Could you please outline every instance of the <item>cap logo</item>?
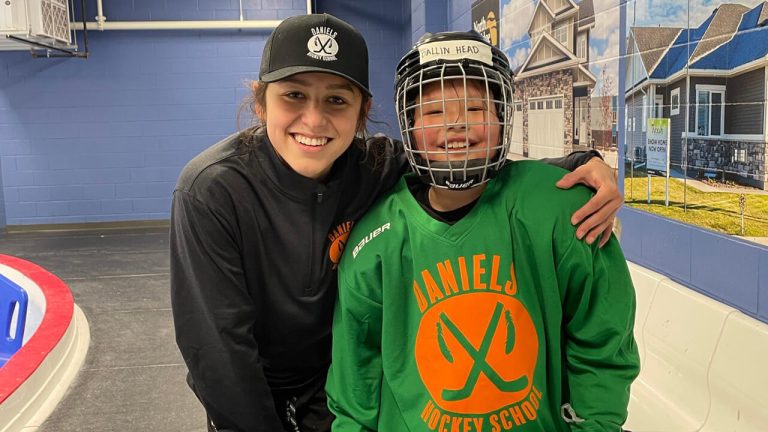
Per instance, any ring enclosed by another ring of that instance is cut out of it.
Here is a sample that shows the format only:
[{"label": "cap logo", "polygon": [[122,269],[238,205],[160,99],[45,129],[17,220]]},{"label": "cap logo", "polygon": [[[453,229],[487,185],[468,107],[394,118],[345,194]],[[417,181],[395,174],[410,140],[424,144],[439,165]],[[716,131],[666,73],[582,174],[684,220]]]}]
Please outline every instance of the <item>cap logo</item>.
[{"label": "cap logo", "polygon": [[329,61],[333,61],[337,60],[336,54],[338,53],[339,47],[335,39],[337,32],[328,27],[316,27],[311,29],[312,37],[308,40],[307,45],[308,51],[307,56],[317,60]]}]

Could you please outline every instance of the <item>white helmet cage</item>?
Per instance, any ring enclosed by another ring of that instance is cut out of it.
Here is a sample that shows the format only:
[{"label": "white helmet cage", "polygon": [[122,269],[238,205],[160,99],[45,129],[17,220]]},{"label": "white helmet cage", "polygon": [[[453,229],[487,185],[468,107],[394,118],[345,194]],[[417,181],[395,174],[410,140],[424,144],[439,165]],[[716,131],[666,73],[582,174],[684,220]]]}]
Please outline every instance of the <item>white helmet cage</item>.
[{"label": "white helmet cage", "polygon": [[[414,172],[425,182],[435,187],[454,190],[468,189],[485,183],[495,176],[505,162],[511,139],[514,101],[512,75],[506,55],[491,45],[476,31],[464,32],[447,32],[424,35],[409,53],[405,55],[398,65],[395,88],[397,112],[406,155]],[[428,112],[437,110],[443,113],[441,120],[425,126],[422,99],[424,87],[431,83],[440,83],[441,97],[439,101],[429,101]],[[443,143],[420,149],[416,145],[416,138],[425,143],[427,132],[442,128]],[[471,126],[483,126],[485,147],[475,146],[479,140],[476,136],[472,139],[468,131]],[[446,117],[446,103],[458,102],[463,112],[454,119]],[[456,129],[463,129],[464,143],[456,142]],[[452,83],[460,84],[463,91],[445,93],[448,87],[456,88]],[[470,110],[477,110],[479,105],[483,108],[483,116],[470,115]],[[498,140],[492,142],[493,126],[498,126]],[[471,87],[479,89],[482,96],[468,94]],[[453,130],[450,141],[449,146],[449,130]],[[491,115],[494,107],[496,116]]]}]

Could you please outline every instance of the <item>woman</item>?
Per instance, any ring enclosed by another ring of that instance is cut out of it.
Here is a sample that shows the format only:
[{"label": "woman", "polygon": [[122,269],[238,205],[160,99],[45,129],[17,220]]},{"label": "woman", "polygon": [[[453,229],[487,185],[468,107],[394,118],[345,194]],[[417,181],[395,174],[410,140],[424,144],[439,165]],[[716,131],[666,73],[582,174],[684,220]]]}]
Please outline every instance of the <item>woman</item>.
[{"label": "woman", "polygon": [[[207,411],[211,431],[329,431],[332,415],[328,412],[323,388],[331,353],[331,323],[336,291],[336,268],[353,223],[408,169],[401,148],[387,139],[362,139],[372,96],[368,87],[368,55],[364,39],[352,26],[330,15],[318,14],[287,18],[275,30],[265,45],[258,82],[253,85],[253,109],[263,125],[228,137],[194,158],[182,171],[173,198],[171,233],[171,293],[177,343],[189,370],[188,381]],[[609,228],[621,201],[609,170],[601,161],[586,163],[592,155],[577,154],[559,163],[585,165],[560,182],[567,187],[583,179],[598,190],[598,199],[574,216],[580,220],[592,214],[579,228],[592,240]]]}]

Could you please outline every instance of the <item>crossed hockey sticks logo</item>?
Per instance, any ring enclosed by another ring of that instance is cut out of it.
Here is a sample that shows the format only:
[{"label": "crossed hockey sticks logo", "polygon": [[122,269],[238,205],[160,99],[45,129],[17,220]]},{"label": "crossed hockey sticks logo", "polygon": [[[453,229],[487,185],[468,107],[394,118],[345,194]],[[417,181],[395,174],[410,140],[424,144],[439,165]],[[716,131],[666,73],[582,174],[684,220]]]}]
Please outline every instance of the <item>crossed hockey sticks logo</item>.
[{"label": "crossed hockey sticks logo", "polygon": [[332,38],[328,37],[324,43],[319,36],[315,36],[314,42],[315,49],[312,51],[316,54],[321,55],[332,55],[334,54],[327,50],[332,47],[333,42]]},{"label": "crossed hockey sticks logo", "polygon": [[[487,358],[493,339],[498,329],[501,316],[504,306],[501,302],[497,302],[493,314],[483,338],[479,349],[475,348],[469,340],[453,322],[445,312],[440,313],[440,319],[438,323],[438,341],[442,355],[450,362],[454,362],[452,356],[445,342],[441,326],[444,325],[470,357],[473,363],[464,386],[458,389],[443,389],[442,398],[447,401],[456,401],[465,399],[471,396],[476,386],[481,373],[485,374],[488,379],[502,392],[517,392],[525,389],[528,384],[528,378],[524,375],[514,379],[506,380],[488,363]],[[509,311],[506,311],[507,323],[507,340],[505,346],[506,353],[511,352],[514,345],[514,324],[511,319]]]}]

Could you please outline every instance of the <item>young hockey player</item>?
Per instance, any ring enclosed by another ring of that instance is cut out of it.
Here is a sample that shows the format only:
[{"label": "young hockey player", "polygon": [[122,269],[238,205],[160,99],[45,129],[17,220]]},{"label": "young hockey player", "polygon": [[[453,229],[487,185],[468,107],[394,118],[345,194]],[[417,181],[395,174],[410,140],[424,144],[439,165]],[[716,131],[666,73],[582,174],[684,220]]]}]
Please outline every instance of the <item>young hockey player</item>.
[{"label": "young hockey player", "polygon": [[339,270],[339,291],[333,327],[333,359],[326,389],[331,411],[336,415],[333,431],[548,431],[620,431],[627,414],[630,386],[640,368],[632,332],[635,306],[633,288],[623,254],[615,237],[602,249],[576,240],[569,215],[591,197],[588,188],[560,190],[553,186],[563,170],[537,161],[507,162],[513,104],[512,78],[505,55],[474,32],[450,32],[426,36],[399,62],[396,81],[396,102],[405,149],[414,174],[401,180],[390,195],[380,200],[354,228]]}]

